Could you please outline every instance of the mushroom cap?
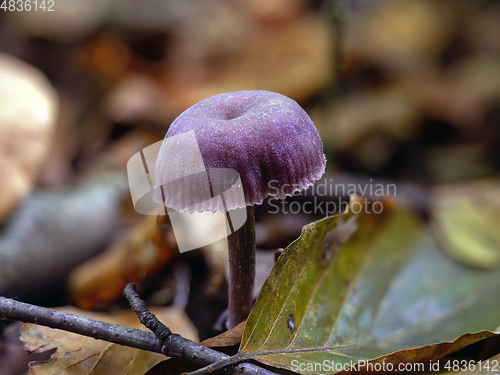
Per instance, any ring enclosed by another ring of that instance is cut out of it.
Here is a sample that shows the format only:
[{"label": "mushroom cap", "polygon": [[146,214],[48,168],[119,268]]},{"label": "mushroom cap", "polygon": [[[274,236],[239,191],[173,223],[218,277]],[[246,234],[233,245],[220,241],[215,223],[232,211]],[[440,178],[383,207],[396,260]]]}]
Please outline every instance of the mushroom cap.
[{"label": "mushroom cap", "polygon": [[[296,101],[277,93],[257,90],[248,90],[217,95],[199,102],[185,111],[172,122],[159,152],[155,167],[155,186],[154,201],[182,212],[226,211],[262,203],[270,195],[281,199],[308,188],[321,178],[325,171],[326,161],[320,136],[311,119]],[[223,195],[224,201],[218,196]]]}]

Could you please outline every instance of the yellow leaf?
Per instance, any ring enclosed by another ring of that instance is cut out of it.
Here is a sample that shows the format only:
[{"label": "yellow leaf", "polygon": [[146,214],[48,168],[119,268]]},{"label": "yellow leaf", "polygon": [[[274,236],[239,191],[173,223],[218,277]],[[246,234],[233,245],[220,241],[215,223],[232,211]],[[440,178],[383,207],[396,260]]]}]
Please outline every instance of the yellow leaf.
[{"label": "yellow leaf", "polygon": [[439,240],[444,249],[451,257],[465,264],[484,269],[491,269],[497,267],[500,263],[500,234],[497,223],[500,219],[500,181],[490,180],[492,181],[479,181],[467,184],[442,186],[434,192],[432,211],[432,225]]}]

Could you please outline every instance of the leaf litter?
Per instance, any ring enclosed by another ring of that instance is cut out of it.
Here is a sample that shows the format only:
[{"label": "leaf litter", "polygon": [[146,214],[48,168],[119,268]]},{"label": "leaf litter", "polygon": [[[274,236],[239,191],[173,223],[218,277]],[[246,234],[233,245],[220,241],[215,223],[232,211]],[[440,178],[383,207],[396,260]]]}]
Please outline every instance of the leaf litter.
[{"label": "leaf litter", "polygon": [[[388,208],[382,215],[355,214],[350,213],[321,220],[304,227],[301,237],[287,248],[279,259],[264,286],[247,322],[238,356],[304,374],[369,372],[369,368],[360,368],[360,363],[383,364],[395,369],[400,364],[433,361],[459,349],[497,334],[498,318],[496,313],[500,307],[500,270],[481,271],[455,262],[442,252],[420,218],[408,211]],[[345,228],[350,228],[351,235],[345,235]],[[355,222],[358,228],[353,232]]]}]

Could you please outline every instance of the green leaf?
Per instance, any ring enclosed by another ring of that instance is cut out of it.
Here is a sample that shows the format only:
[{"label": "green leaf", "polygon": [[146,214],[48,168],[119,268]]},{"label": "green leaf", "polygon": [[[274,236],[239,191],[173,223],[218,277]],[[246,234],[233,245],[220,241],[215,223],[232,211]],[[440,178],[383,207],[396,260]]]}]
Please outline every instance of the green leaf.
[{"label": "green leaf", "polygon": [[[433,238],[418,218],[407,211],[387,210],[380,215],[359,215],[347,214],[322,220],[304,227],[301,237],[286,249],[271,272],[248,319],[238,356],[257,360],[266,364],[306,374],[336,373],[361,360],[385,361],[393,364],[430,361],[495,334],[490,331],[499,325],[500,295],[500,271],[479,271],[454,262],[439,250]],[[474,334],[461,335],[466,332],[478,332]],[[324,363],[332,367],[318,366]]]}]

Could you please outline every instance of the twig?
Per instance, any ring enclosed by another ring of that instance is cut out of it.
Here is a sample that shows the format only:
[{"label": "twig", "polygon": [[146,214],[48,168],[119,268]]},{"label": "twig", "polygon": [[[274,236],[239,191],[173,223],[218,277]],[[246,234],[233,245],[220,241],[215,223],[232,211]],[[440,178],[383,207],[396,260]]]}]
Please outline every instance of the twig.
[{"label": "twig", "polygon": [[0,319],[8,318],[28,323],[32,323],[67,331],[125,346],[163,354],[188,361],[200,367],[213,364],[213,368],[222,368],[216,363],[221,361],[228,366],[223,369],[227,373],[236,372],[249,375],[275,375],[275,373],[251,363],[241,363],[241,358],[232,358],[225,354],[196,343],[177,334],[171,333],[169,329],[165,326],[152,314],[147,310],[144,303],[134,290],[132,285],[128,285],[125,291],[134,310],[141,320],[148,328],[153,329],[160,336],[161,340],[154,334],[137,329],[133,329],[114,324],[111,324],[69,313],[28,304],[4,297],[0,297]]},{"label": "twig", "polygon": [[225,370],[230,373],[239,372],[237,373],[256,375],[274,375],[276,374],[256,365],[249,363],[240,363],[243,359],[235,356],[231,357],[173,333],[150,312],[146,307],[144,303],[136,292],[134,284],[128,284],[124,291],[124,295],[129,301],[131,307],[139,318],[141,322],[157,336],[162,346],[162,353],[167,356],[179,358],[200,366],[208,366],[198,370],[200,374],[207,374],[217,370]]},{"label": "twig", "polygon": [[144,301],[140,299],[139,295],[135,291],[135,285],[130,282],[125,288],[123,293],[129,302],[132,309],[139,318],[140,321],[143,325],[154,333],[162,345],[163,345],[166,339],[172,334],[169,328],[159,321],[154,314],[153,314],[147,309]]},{"label": "twig", "polygon": [[122,345],[154,352],[161,353],[161,346],[157,338],[153,334],[137,329],[132,329],[120,326],[115,324],[111,324],[61,311],[50,309],[29,304],[0,296],[0,317],[8,318],[24,322],[37,324],[83,335]]}]

